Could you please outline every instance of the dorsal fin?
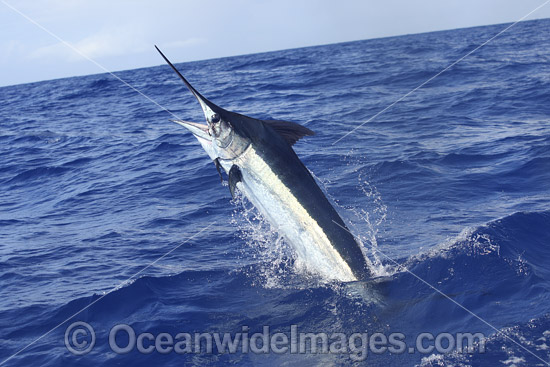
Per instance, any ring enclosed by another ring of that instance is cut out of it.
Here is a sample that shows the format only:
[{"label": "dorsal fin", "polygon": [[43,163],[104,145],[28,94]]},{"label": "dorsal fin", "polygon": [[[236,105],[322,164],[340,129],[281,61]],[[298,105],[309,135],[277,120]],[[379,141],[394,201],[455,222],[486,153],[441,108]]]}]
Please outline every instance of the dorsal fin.
[{"label": "dorsal fin", "polygon": [[262,120],[272,128],[278,133],[292,146],[300,139],[305,136],[311,136],[315,134],[312,130],[308,129],[308,128],[293,122],[286,121],[280,120]]}]

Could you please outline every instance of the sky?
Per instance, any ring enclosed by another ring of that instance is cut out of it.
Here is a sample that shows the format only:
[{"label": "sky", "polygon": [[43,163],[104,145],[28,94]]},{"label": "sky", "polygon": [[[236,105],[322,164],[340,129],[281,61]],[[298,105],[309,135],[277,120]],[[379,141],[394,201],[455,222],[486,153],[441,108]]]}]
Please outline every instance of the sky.
[{"label": "sky", "polygon": [[[363,0],[152,0],[0,0],[0,86],[10,85],[65,77],[131,69],[164,64],[152,45],[158,45],[175,62],[182,62],[349,41],[501,23],[514,22],[549,0],[387,0],[383,1]],[[550,3],[545,5],[526,19],[550,18]],[[78,49],[80,53],[67,46],[65,42]]]}]

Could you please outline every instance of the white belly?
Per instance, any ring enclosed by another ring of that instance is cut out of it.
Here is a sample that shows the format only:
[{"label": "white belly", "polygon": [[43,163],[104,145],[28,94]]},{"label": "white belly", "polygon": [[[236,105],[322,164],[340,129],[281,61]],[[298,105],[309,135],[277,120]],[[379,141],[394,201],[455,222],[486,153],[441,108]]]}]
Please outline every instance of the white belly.
[{"label": "white belly", "polygon": [[[342,281],[352,281],[357,280],[350,268],[330,242],[324,231],[315,220],[300,203],[290,190],[285,186],[271,169],[257,153],[251,145],[234,163],[241,169],[242,182],[236,185],[243,193],[286,241],[290,243],[299,258],[309,271],[317,273],[324,278]],[[231,168],[224,166],[227,161],[222,163],[227,172]]]}]

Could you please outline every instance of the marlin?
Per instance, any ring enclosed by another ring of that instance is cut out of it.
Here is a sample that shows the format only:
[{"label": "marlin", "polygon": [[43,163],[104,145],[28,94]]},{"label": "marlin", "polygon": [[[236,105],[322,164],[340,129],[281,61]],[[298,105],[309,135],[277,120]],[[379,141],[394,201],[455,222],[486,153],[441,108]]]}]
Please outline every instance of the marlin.
[{"label": "marlin", "polygon": [[186,128],[194,135],[214,163],[222,181],[222,169],[226,172],[231,196],[235,197],[237,189],[252,203],[274,228],[291,246],[310,272],[317,273],[326,279],[336,280],[345,282],[368,279],[371,274],[364,255],[359,245],[308,170],[298,157],[292,147],[301,137],[314,135],[313,131],[297,123],[278,120],[261,120],[226,110],[214,104],[199,93],[183,76],[161,51],[155,46],[158,52],[175,72],[199,102],[205,116],[206,124],[180,120],[173,120]]}]

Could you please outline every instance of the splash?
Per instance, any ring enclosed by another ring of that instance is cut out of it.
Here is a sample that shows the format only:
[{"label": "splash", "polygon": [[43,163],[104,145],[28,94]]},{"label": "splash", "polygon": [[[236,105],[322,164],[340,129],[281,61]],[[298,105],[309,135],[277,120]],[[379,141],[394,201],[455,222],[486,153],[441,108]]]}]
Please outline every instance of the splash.
[{"label": "splash", "polygon": [[245,244],[242,250],[243,256],[254,260],[254,266],[244,269],[245,275],[252,280],[252,285],[270,289],[286,289],[303,290],[316,288],[329,289],[333,292],[334,297],[328,297],[326,307],[336,315],[340,314],[341,299],[351,300],[355,302],[358,308],[375,304],[381,304],[381,298],[376,289],[376,282],[355,282],[343,283],[332,279],[324,278],[319,274],[310,272],[307,265],[294,251],[292,247],[273,229],[271,225],[242,193],[238,192],[232,202],[235,206],[232,216],[232,224],[238,228],[239,236]]},{"label": "splash", "polygon": [[396,272],[395,266],[391,264],[383,263],[379,247],[377,238],[379,230],[387,218],[387,206],[383,203],[381,195],[376,188],[364,177],[364,173],[360,172],[357,179],[356,189],[367,199],[366,203],[371,207],[367,209],[363,207],[354,206],[350,206],[346,209],[354,214],[350,223],[351,230],[355,233],[357,233],[356,238],[360,241],[366,258],[369,259],[371,268],[375,276],[389,276]]},{"label": "splash", "polygon": [[303,289],[309,287],[313,284],[322,284],[329,281],[309,272],[305,264],[296,254],[292,248],[277,231],[273,229],[271,225],[242,193],[237,190],[237,195],[232,201],[235,206],[232,216],[232,224],[237,227],[239,236],[246,245],[242,250],[244,257],[252,258],[255,263],[253,270],[246,273],[252,279],[254,284],[267,288],[294,288]]},{"label": "splash", "polygon": [[[381,195],[378,191],[375,186],[371,184],[365,176],[365,173],[356,168],[353,172],[357,173],[357,181],[355,188],[358,197],[363,199],[357,200],[352,204],[343,205],[331,195],[328,189],[332,181],[326,179],[322,179],[311,173],[325,193],[335,208],[339,209],[339,212],[346,214],[343,219],[346,219],[348,227],[355,237],[359,244],[368,265],[373,273],[374,277],[392,276],[398,270],[396,265],[381,261],[384,257],[380,251],[377,238],[380,229],[387,219],[387,207],[384,203]],[[354,163],[348,162],[348,165],[353,165],[358,166],[357,162]]]},{"label": "splash", "polygon": [[[238,236],[244,241],[243,257],[252,258],[256,265],[253,270],[249,270],[247,275],[258,285],[268,288],[309,288],[313,286],[321,286],[338,287],[338,283],[331,279],[327,279],[318,274],[309,271],[306,262],[298,256],[293,249],[250,202],[239,192],[233,201],[235,207],[232,217],[232,223],[238,230]],[[353,219],[349,220],[352,233],[361,233],[356,237],[365,258],[375,277],[386,276],[393,274],[395,270],[389,265],[383,263],[379,255],[377,237],[378,229],[386,219],[387,213],[387,207],[383,204],[381,194],[359,173],[356,189],[361,197],[365,198],[368,203],[367,208],[354,206],[341,206],[327,191],[327,180],[322,180],[311,173],[334,206],[352,214]],[[360,204],[366,200],[359,200]]]}]

